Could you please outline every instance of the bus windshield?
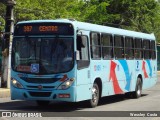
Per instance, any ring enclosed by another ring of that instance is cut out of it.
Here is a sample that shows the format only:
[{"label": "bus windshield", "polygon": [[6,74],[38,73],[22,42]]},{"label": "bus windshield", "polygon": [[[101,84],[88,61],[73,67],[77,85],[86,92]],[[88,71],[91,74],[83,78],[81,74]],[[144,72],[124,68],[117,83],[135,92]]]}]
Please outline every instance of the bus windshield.
[{"label": "bus windshield", "polygon": [[12,54],[12,69],[15,71],[19,72],[23,72],[33,74],[50,74],[67,72],[73,68],[73,60],[74,54],[73,45],[73,38],[66,37],[15,37],[13,41]]}]

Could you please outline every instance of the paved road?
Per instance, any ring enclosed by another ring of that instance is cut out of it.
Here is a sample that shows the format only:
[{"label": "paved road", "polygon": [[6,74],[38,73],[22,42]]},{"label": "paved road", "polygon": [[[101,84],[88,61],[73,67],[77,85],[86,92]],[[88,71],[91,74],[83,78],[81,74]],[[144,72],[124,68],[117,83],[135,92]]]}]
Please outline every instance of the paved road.
[{"label": "paved road", "polygon": [[[131,99],[127,98],[123,95],[112,96],[103,98],[100,102],[98,107],[94,108],[90,108],[86,107],[86,102],[74,103],[53,103],[49,105],[51,106],[45,107],[37,107],[35,102],[17,101],[11,101],[10,98],[1,98],[0,101],[0,111],[13,111],[28,112],[30,111],[35,112],[39,112],[44,114],[42,115],[46,115],[48,114],[52,116],[55,115],[62,116],[62,117],[66,115],[66,113],[59,113],[62,111],[69,111],[70,114],[68,115],[72,115],[72,111],[75,116],[77,115],[81,117],[86,116],[84,115],[89,114],[90,117],[92,113],[93,115],[93,116],[97,114],[97,115],[101,116],[103,112],[94,112],[97,111],[143,111],[154,111],[159,111],[158,114],[160,114],[160,74],[158,80],[157,84],[153,87],[147,90],[143,91],[143,94],[141,98],[137,99]],[[119,112],[115,112],[111,113],[107,112],[104,112],[104,116],[107,114],[112,114],[120,116]],[[154,120],[158,120],[158,118],[153,118],[151,119]],[[88,117],[84,119],[91,120]],[[131,120],[135,120],[134,118],[130,118]],[[81,111],[77,113],[74,112],[77,111]],[[8,118],[6,119],[2,118],[3,120],[7,120]],[[147,118],[145,118],[149,120],[152,118]],[[50,112],[48,113],[42,113],[44,112]],[[141,112],[143,115],[143,113],[146,114],[147,113]],[[95,116],[95,118],[91,118],[93,119],[97,119]],[[60,119],[59,117],[55,119]],[[93,112],[88,112],[88,111],[92,111]],[[101,117],[98,119],[102,119]],[[61,119],[65,119],[67,118],[63,118]],[[76,119],[80,119],[82,118],[78,118]],[[126,113],[129,114],[131,113]]]}]

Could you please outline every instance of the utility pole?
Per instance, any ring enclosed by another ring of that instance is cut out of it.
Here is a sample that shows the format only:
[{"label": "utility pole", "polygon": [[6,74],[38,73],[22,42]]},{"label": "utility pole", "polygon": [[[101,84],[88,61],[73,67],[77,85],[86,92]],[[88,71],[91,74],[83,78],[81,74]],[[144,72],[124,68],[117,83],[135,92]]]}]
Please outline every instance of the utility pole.
[{"label": "utility pole", "polygon": [[0,2],[6,5],[6,10],[5,25],[4,40],[2,41],[4,41],[2,55],[3,55],[2,58],[2,87],[5,87],[10,88],[10,69],[11,63],[10,65],[11,61],[10,63],[11,59],[11,51],[10,51],[11,49],[10,48],[13,36],[14,24],[14,18],[13,9],[15,4],[16,4],[15,0],[1,0]]}]

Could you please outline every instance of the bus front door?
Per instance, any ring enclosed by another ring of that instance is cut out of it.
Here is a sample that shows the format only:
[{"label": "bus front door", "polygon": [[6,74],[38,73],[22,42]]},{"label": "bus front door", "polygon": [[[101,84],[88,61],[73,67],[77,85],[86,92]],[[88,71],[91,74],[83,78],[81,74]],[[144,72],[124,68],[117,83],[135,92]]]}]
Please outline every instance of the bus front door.
[{"label": "bus front door", "polygon": [[76,101],[80,101],[89,99],[91,98],[90,79],[90,68],[89,66],[90,62],[89,55],[89,47],[88,36],[86,35],[77,35],[77,51],[78,55],[76,57],[78,56],[77,63],[77,97]]}]

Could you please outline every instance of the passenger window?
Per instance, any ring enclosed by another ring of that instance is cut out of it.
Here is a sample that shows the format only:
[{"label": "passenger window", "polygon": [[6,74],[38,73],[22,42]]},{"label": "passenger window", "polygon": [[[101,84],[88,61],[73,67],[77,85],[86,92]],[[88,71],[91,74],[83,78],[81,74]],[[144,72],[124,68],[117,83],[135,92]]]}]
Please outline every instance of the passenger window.
[{"label": "passenger window", "polygon": [[150,40],[143,40],[143,44],[144,54],[144,59],[150,59],[151,58],[150,51]]},{"label": "passenger window", "polygon": [[103,59],[109,59],[113,58],[113,42],[112,35],[107,34],[103,34],[101,35],[102,45],[102,53]]},{"label": "passenger window", "polygon": [[123,59],[124,57],[124,41],[123,36],[115,36],[114,39],[114,51],[115,59]]},{"label": "passenger window", "polygon": [[138,59],[143,59],[143,54],[142,43],[142,39],[140,39],[136,38],[135,41],[135,51],[134,55],[135,53],[135,58]]},{"label": "passenger window", "polygon": [[100,39],[100,34],[99,33],[91,32],[90,37],[90,41],[91,47],[90,45],[91,53],[91,58],[94,59],[100,59],[101,57],[101,52]]},{"label": "passenger window", "polygon": [[156,52],[155,45],[155,41],[151,41],[151,57],[152,59],[156,59]]},{"label": "passenger window", "polygon": [[134,59],[134,45],[133,38],[129,37],[126,37],[125,40],[125,55],[126,59]]}]

